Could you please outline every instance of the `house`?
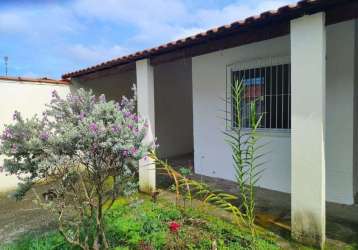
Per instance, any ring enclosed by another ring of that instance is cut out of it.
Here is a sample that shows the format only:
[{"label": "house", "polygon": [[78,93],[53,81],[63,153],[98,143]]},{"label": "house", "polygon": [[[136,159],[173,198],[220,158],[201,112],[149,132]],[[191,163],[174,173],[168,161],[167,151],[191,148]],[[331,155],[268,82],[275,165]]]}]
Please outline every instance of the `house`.
[{"label": "house", "polygon": [[[207,31],[199,34],[63,75],[63,79],[71,82],[71,88],[91,88],[96,93],[105,93],[108,98],[117,100],[123,95],[131,95],[131,87],[136,82],[138,97],[138,111],[150,121],[150,138],[157,137],[160,145],[159,154],[165,158],[193,155],[195,172],[201,175],[230,180],[235,180],[230,148],[225,142],[222,130],[230,131],[235,125],[231,120],[232,105],[221,100],[230,99],[232,85],[237,79],[245,84],[244,106],[254,98],[259,98],[258,109],[264,116],[259,132],[262,137],[262,143],[268,143],[265,170],[258,187],[291,194],[292,234],[295,238],[321,245],[325,242],[326,201],[348,205],[358,203],[357,129],[358,45],[358,0],[304,0],[303,1]],[[155,168],[147,162],[141,162],[140,175],[141,190],[150,191],[155,188]],[[243,127],[247,128],[249,124],[249,114],[245,113]]]},{"label": "house", "polygon": [[[171,157],[193,153],[195,172],[202,175],[231,180],[235,179],[229,146],[225,143],[222,131],[231,129],[233,124],[227,121],[232,106],[220,100],[231,96],[231,87],[234,80],[242,80],[247,89],[244,100],[260,97],[259,107],[264,116],[260,130],[264,143],[268,142],[267,162],[259,187],[291,194],[292,231],[294,237],[321,244],[325,238],[325,207],[326,201],[350,205],[358,202],[357,129],[358,43],[358,2],[347,0],[303,0],[303,1],[204,32],[196,35],[122,57],[91,67],[63,75],[63,79],[70,79],[74,85],[93,89],[99,93],[103,92],[115,99],[129,92],[131,85],[136,81],[138,94],[138,110],[150,120],[152,133],[159,139],[161,157]],[[142,189],[155,186],[154,171],[141,170]]]}]

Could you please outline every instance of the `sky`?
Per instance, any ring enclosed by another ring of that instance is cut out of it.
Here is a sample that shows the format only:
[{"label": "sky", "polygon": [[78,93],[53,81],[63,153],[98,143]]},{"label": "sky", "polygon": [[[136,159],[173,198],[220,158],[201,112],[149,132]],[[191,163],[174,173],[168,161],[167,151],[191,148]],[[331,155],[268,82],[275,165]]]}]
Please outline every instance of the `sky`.
[{"label": "sky", "polygon": [[5,74],[4,57],[8,56],[8,75],[15,76],[40,77],[60,78],[62,74],[83,68],[134,52],[159,45],[174,40],[195,34],[205,30],[241,19],[294,2],[294,0],[0,0],[0,76]]}]

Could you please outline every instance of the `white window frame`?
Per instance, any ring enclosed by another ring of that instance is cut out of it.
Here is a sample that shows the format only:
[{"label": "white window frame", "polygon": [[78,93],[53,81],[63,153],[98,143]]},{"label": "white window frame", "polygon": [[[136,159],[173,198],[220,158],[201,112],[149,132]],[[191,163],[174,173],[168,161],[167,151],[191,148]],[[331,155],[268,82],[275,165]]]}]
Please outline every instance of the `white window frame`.
[{"label": "white window frame", "polygon": [[[233,109],[231,100],[232,90],[232,73],[236,71],[240,71],[244,70],[260,68],[264,67],[277,66],[285,64],[291,64],[290,56],[275,56],[277,57],[256,58],[256,59],[237,61],[233,63],[226,65],[226,98],[225,96],[226,104],[226,130],[230,131],[234,129],[232,125],[232,111]],[[258,131],[268,135],[272,133],[279,134],[281,133],[284,137],[291,132],[291,129],[283,128],[259,128]],[[244,130],[250,130],[250,128],[241,128]],[[291,80],[289,74],[289,82]]]}]

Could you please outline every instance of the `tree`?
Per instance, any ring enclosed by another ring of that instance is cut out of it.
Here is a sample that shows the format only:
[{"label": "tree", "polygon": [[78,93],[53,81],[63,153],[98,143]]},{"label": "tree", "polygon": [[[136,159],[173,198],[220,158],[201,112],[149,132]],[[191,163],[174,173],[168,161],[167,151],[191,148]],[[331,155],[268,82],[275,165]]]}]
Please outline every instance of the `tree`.
[{"label": "tree", "polygon": [[30,119],[23,119],[19,112],[14,112],[14,123],[6,126],[1,138],[2,145],[0,150],[7,158],[4,162],[5,170],[12,174],[16,174],[21,180],[16,197],[20,199],[29,191],[34,184],[40,181],[48,182],[48,190],[41,197],[36,193],[41,205],[49,209],[59,215],[59,231],[67,241],[84,249],[108,249],[103,218],[105,211],[109,209],[118,196],[129,193],[137,187],[138,160],[146,156],[148,152],[154,147],[154,142],[149,145],[142,143],[148,128],[147,122],[135,114],[135,99],[122,98],[121,102],[107,101],[104,95],[97,97],[93,95],[91,91],[80,90],[75,94],[70,94],[64,99],[59,96],[55,90],[52,94],[52,98],[41,118],[35,116]]}]

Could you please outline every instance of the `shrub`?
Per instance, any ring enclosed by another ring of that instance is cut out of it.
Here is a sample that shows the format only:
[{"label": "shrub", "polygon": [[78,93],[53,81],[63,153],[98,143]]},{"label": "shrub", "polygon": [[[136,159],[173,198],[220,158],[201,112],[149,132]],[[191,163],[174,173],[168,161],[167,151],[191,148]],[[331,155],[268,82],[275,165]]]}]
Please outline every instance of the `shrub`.
[{"label": "shrub", "polygon": [[54,90],[51,102],[47,106],[42,118],[35,116],[30,119],[23,119],[19,112],[14,113],[14,124],[7,125],[1,139],[2,146],[0,152],[8,157],[3,163],[5,168],[10,174],[16,174],[23,181],[20,185],[16,197],[21,198],[37,181],[44,181],[49,182],[49,189],[41,196],[36,194],[40,205],[51,210],[59,215],[59,230],[65,239],[72,244],[84,249],[108,249],[109,245],[106,238],[103,219],[104,212],[109,209],[118,196],[129,193],[136,189],[138,166],[136,162],[147,155],[148,150],[152,148],[154,144],[146,145],[142,143],[149,125],[135,113],[135,99],[128,99],[123,97],[120,103],[106,100],[104,95],[97,97],[90,91],[81,90],[74,94],[70,94],[63,100]]}]

